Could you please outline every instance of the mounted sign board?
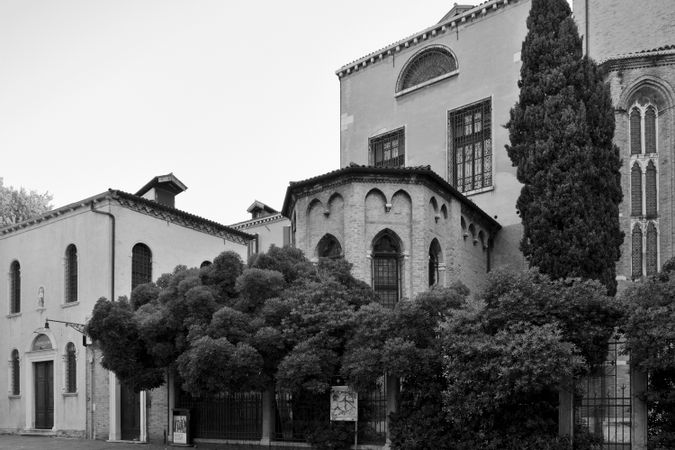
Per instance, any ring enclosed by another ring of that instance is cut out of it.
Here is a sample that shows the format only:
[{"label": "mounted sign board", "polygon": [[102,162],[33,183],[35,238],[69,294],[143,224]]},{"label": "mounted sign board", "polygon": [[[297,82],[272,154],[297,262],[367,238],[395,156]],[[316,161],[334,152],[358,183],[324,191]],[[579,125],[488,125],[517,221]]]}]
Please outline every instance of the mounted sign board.
[{"label": "mounted sign board", "polygon": [[358,396],[357,392],[347,386],[332,386],[331,391],[330,414],[330,421],[352,421],[356,422],[358,419]]}]

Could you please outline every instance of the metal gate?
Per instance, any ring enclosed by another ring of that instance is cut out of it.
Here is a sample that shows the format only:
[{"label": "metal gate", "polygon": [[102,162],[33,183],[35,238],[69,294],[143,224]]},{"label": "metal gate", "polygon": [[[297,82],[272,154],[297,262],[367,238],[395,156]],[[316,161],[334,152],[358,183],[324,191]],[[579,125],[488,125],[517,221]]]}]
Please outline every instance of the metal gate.
[{"label": "metal gate", "polygon": [[581,392],[581,397],[577,404],[575,414],[577,423],[586,427],[592,433],[603,438],[603,449],[612,450],[631,450],[631,386],[629,361],[628,356],[625,352],[625,341],[615,337],[609,344],[609,350],[606,360],[602,366],[589,376],[583,378],[580,382],[578,387]]}]

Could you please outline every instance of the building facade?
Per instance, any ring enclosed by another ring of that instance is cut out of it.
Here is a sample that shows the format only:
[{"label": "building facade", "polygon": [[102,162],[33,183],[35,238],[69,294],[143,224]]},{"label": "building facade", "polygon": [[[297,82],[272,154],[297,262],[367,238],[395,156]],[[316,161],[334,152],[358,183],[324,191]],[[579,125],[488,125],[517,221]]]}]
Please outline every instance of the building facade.
[{"label": "building facade", "polygon": [[101,353],[92,346],[84,346],[81,324],[86,323],[98,298],[128,296],[135,285],[152,281],[181,264],[197,267],[226,250],[236,251],[245,259],[251,235],[181,211],[174,207],[174,196],[186,187],[172,175],[155,178],[136,195],[112,190],[46,213],[29,221],[3,228],[0,232],[0,264],[7,267],[7,276],[0,279],[5,315],[0,332],[0,345],[7,359],[6,370],[0,371],[0,382],[7,387],[9,394],[0,398],[0,432],[49,434],[132,441],[162,440],[168,431],[169,397],[166,388],[135,394],[121,386],[115,376],[100,366]]},{"label": "building facade", "polygon": [[249,248],[249,256],[258,253],[267,252],[272,245],[279,247],[285,246],[290,244],[290,223],[289,219],[276,210],[263,203],[256,200],[251,205],[246,211],[252,215],[250,219],[230,225],[233,228],[253,235],[255,239],[251,241]]}]

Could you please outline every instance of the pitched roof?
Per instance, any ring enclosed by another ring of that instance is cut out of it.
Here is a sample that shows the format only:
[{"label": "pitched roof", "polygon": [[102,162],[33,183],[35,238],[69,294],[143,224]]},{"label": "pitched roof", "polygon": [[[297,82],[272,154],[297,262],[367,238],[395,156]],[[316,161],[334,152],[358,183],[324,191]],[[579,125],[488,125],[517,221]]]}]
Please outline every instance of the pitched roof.
[{"label": "pitched roof", "polygon": [[492,217],[480,208],[435,172],[428,166],[404,167],[396,168],[376,167],[351,164],[351,165],[320,175],[300,181],[290,183],[287,189],[282,210],[282,214],[287,217],[290,217],[291,212],[290,208],[295,199],[294,192],[301,188],[311,187],[320,183],[325,183],[336,179],[357,176],[373,175],[392,176],[408,176],[424,179],[434,184],[451,195],[464,205],[472,210],[489,223],[492,228],[496,230],[501,229],[501,225]]},{"label": "pitched roof", "polygon": [[94,208],[98,204],[106,200],[115,201],[121,206],[131,210],[165,220],[195,230],[225,238],[234,242],[245,244],[256,237],[247,233],[190,213],[146,199],[137,195],[118,190],[109,189],[105,192],[47,212],[25,221],[0,228],[0,237],[8,235],[14,232],[36,224],[51,220],[70,212],[86,208]]}]

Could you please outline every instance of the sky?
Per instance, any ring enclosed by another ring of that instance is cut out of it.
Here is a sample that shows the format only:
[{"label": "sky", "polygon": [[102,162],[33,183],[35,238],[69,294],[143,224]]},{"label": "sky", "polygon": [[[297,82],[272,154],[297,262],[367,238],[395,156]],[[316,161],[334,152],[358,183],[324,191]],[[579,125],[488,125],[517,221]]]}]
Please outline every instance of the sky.
[{"label": "sky", "polygon": [[[189,188],[175,199],[178,208],[227,225],[250,218],[246,208],[256,199],[280,210],[289,181],[301,180],[339,168],[339,81],[334,71],[345,64],[436,23],[453,5],[452,1],[426,0],[414,4],[401,0],[256,0],[0,0],[0,175],[5,184],[51,194],[56,208],[114,188],[133,193],[155,176],[172,172]],[[479,0],[467,0],[462,4],[477,4]]]}]

